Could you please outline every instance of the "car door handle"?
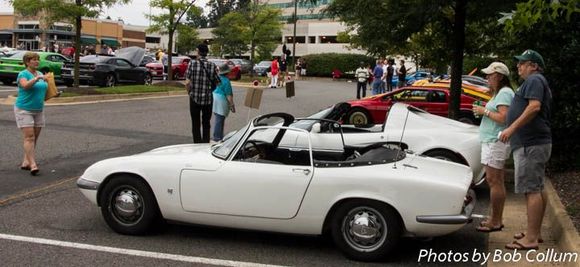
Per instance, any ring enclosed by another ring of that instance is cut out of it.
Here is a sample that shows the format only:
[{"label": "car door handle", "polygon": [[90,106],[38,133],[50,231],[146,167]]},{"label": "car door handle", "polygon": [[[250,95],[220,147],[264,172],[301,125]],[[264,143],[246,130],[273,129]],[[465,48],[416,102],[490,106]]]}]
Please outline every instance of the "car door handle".
[{"label": "car door handle", "polygon": [[301,172],[305,175],[311,174],[309,173],[312,172],[308,169],[297,168],[293,168],[292,171],[295,172]]}]

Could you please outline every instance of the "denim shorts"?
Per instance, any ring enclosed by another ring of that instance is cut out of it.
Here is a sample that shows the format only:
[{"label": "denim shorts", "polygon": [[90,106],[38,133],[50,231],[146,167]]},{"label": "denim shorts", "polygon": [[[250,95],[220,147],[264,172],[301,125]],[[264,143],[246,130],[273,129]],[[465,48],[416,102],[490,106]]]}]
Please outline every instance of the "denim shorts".
[{"label": "denim shorts", "polygon": [[481,154],[481,164],[497,169],[504,169],[505,162],[509,157],[510,149],[510,145],[500,141],[490,143],[482,143]]},{"label": "denim shorts", "polygon": [[525,147],[521,147],[513,151],[515,170],[515,193],[537,193],[542,191],[544,187],[545,167],[551,155],[552,145],[550,144],[546,144],[542,145],[538,145]]},{"label": "denim shorts", "polygon": [[15,106],[14,107],[14,112],[17,125],[18,128],[33,127],[44,127],[45,125],[45,117],[43,111],[29,111],[20,109]]}]

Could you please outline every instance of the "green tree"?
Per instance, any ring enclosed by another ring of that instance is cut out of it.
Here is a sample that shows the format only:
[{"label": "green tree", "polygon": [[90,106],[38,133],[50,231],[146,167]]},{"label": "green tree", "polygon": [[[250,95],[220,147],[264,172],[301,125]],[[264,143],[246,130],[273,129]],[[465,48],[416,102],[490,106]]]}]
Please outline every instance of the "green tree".
[{"label": "green tree", "polygon": [[[452,62],[452,77],[460,77],[462,69],[464,55],[481,48],[481,44],[470,40],[484,41],[486,45],[488,39],[493,39],[493,33],[489,33],[482,30],[475,30],[482,20],[488,21],[494,17],[498,17],[498,11],[504,11],[512,9],[515,0],[468,1],[464,0],[449,1],[415,0],[400,1],[396,0],[385,0],[381,1],[363,0],[359,1],[354,6],[350,0],[336,0],[331,2],[325,10],[327,14],[338,18],[346,24],[350,33],[352,46],[366,49],[370,54],[376,56],[397,55],[412,56],[421,63],[440,68]],[[455,118],[459,111],[459,101],[461,80],[457,79],[452,83],[451,94],[450,117]],[[490,30],[489,26],[484,30]]]},{"label": "green tree", "polygon": [[180,54],[189,54],[196,46],[200,42],[196,28],[185,25],[179,25],[177,28],[178,36],[176,44],[177,48],[177,52]]},{"label": "green tree", "polygon": [[186,16],[186,22],[183,24],[196,28],[207,28],[208,26],[209,20],[208,22],[208,17],[203,14],[203,9],[197,6],[193,6],[187,11]]},{"label": "green tree", "polygon": [[215,55],[222,57],[225,55],[239,56],[248,51],[247,33],[247,26],[245,22],[245,18],[243,14],[239,12],[232,12],[227,14],[220,19],[217,27],[212,32],[214,36],[212,44],[213,51]]},{"label": "green tree", "polygon": [[80,40],[82,24],[82,17],[86,17],[97,18],[104,7],[111,7],[116,4],[126,4],[131,0],[76,0],[72,1],[50,0],[13,0],[12,2],[15,12],[27,16],[34,16],[42,14],[41,18],[48,26],[56,22],[67,22],[75,25],[75,30],[74,45],[76,53],[74,55],[74,86],[78,88],[79,80],[79,56],[81,49],[80,44]]},{"label": "green tree", "polygon": [[[144,15],[152,21],[152,25],[148,28],[147,32],[158,32],[164,34],[168,34],[169,39],[168,44],[168,49],[167,53],[168,57],[168,64],[172,63],[173,43],[174,33],[176,32],[181,19],[189,9],[195,2],[195,0],[190,1],[181,0],[177,2],[173,2],[173,0],[150,0],[150,6],[162,9],[167,11],[166,13],[162,13],[158,15],[150,15],[146,14]],[[172,80],[173,76],[172,69],[170,66],[168,69],[168,79]]]},{"label": "green tree", "polygon": [[227,14],[236,11],[240,11],[246,9],[249,4],[252,0],[210,0],[207,5],[211,8],[210,12],[208,15],[208,23],[209,27],[217,27],[219,24],[219,20]]}]

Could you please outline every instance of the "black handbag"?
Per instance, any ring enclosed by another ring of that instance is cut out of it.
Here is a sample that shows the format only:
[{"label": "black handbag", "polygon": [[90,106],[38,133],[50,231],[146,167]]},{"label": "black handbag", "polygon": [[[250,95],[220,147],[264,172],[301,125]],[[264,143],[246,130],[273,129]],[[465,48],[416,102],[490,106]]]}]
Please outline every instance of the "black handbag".
[{"label": "black handbag", "polygon": [[205,67],[204,63],[200,60],[199,59],[199,63],[206,74],[208,78],[210,81],[211,86],[211,90],[214,91],[216,89],[217,85],[217,81],[214,80]]}]

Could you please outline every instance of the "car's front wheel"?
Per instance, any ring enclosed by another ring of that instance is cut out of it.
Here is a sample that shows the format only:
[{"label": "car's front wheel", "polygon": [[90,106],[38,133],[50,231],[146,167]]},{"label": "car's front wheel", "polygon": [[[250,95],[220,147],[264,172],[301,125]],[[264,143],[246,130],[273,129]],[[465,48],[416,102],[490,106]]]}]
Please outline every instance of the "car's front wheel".
[{"label": "car's front wheel", "polygon": [[104,186],[101,192],[101,212],[105,220],[109,227],[120,234],[137,235],[146,233],[158,220],[160,212],[154,195],[148,185],[138,178],[130,176],[120,176],[114,178]]},{"label": "car's front wheel", "polygon": [[371,118],[369,113],[365,110],[361,108],[354,108],[349,112],[347,116],[348,120],[348,124],[357,125],[366,125],[371,123]]},{"label": "car's front wheel", "polygon": [[152,75],[150,74],[152,73],[147,72],[144,77],[143,82],[142,84],[147,85],[152,85],[153,79]]},{"label": "car's front wheel", "polygon": [[353,200],[345,203],[340,206],[333,215],[331,229],[332,236],[335,243],[348,258],[361,261],[375,261],[384,259],[399,241],[401,233],[401,225],[399,217],[397,213],[392,207],[380,202],[369,200]]},{"label": "car's front wheel", "polygon": [[104,87],[114,87],[116,84],[116,78],[114,74],[112,73],[110,73],[106,75],[104,83]]}]

